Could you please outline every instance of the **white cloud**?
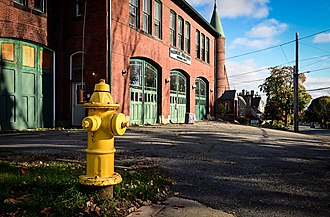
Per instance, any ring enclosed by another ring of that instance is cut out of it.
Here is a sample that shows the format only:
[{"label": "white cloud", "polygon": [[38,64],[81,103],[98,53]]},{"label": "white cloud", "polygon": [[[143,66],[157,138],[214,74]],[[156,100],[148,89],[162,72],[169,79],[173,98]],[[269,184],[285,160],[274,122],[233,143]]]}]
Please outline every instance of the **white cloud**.
[{"label": "white cloud", "polygon": [[270,8],[268,7],[269,0],[221,0],[217,2],[219,6],[218,5],[219,12],[221,17],[225,17],[234,18],[242,16],[247,16],[255,18],[263,18],[268,16]]},{"label": "white cloud", "polygon": [[316,35],[314,39],[314,42],[317,43],[325,43],[330,42],[330,33],[321,33],[317,35]]},{"label": "white cloud", "polygon": [[203,5],[210,4],[215,1],[209,0],[187,0],[187,2],[190,2],[188,3],[194,6],[198,6]]},{"label": "white cloud", "polygon": [[239,47],[239,46],[250,47],[258,49],[260,49],[275,45],[281,42],[274,37],[277,36],[284,32],[288,27],[288,25],[284,23],[282,23],[274,19],[269,19],[267,20],[266,20],[254,27],[244,35],[247,37],[241,37],[234,39],[232,43],[230,44],[229,49],[233,49]]},{"label": "white cloud", "polygon": [[[270,75],[269,70],[266,69],[268,67],[259,66],[256,60],[252,59],[247,60],[238,62],[234,61],[226,61],[227,72],[229,72],[228,76],[230,84],[231,89],[235,89],[241,92],[243,88],[248,91],[255,90],[253,91],[258,92],[266,103],[266,97],[264,93],[260,92],[259,86],[264,82],[264,79]],[[330,77],[315,77],[315,75],[310,74],[306,74],[306,81],[304,85],[307,90],[311,90],[325,87],[329,87],[330,81]],[[322,96],[330,96],[330,89],[324,90],[310,91],[307,93],[311,94],[313,99]],[[260,70],[264,68],[265,70]]]},{"label": "white cloud", "polygon": [[[217,0],[218,9],[221,18],[227,17],[230,18],[234,18],[244,16],[244,17],[263,18],[267,17],[270,9],[268,5],[269,1],[270,0]],[[214,0],[187,0],[193,7],[208,6],[208,8],[212,8],[214,4]]]},{"label": "white cloud", "polygon": [[[330,81],[330,77],[311,77],[311,76],[307,74],[306,76],[307,78],[305,83],[304,84],[304,85],[307,90],[311,90],[325,87],[329,87]],[[325,90],[309,91],[309,94],[311,94],[313,98],[314,99],[318,97],[325,96],[330,96],[330,90],[328,89]]]},{"label": "white cloud", "polygon": [[282,23],[274,19],[269,19],[265,21],[252,28],[248,33],[246,33],[247,36],[253,38],[264,38],[273,37],[280,34],[285,31],[288,27],[288,25],[284,23]]},{"label": "white cloud", "polygon": [[241,38],[237,38],[230,44],[229,49],[234,49],[241,46],[248,47],[250,47],[258,49],[262,49],[279,43],[279,41],[272,38],[259,39]]},{"label": "white cloud", "polygon": [[231,89],[235,89],[241,92],[243,88],[244,89],[249,91],[253,90],[260,93],[259,86],[269,74],[269,70],[259,70],[263,67],[258,66],[256,60],[252,59],[251,59],[246,60],[241,62],[229,61],[226,62],[227,73],[228,71],[229,73],[228,75]]}]

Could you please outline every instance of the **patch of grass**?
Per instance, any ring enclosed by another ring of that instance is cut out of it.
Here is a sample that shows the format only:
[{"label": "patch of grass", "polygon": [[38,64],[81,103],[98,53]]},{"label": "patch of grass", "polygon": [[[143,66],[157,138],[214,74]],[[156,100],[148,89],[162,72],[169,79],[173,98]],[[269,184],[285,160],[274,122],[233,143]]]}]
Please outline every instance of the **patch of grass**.
[{"label": "patch of grass", "polygon": [[171,182],[157,174],[157,173],[139,169],[115,169],[123,178],[123,182],[114,187],[114,199],[101,199],[96,191],[86,191],[79,183],[79,175],[84,174],[85,170],[81,165],[68,163],[44,163],[40,162],[34,163],[20,163],[0,162],[0,216],[88,216],[92,215],[95,216],[105,215],[110,216],[126,216],[131,208],[150,202],[155,202],[166,198]]}]

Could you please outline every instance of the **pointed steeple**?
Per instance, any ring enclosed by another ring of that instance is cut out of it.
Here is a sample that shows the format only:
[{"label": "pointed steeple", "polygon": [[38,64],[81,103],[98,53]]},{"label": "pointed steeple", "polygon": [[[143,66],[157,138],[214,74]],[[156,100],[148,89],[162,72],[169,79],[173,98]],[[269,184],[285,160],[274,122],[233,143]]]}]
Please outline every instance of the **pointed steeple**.
[{"label": "pointed steeple", "polygon": [[221,37],[225,37],[221,22],[219,14],[217,9],[217,5],[216,1],[218,0],[214,0],[214,9],[211,20],[210,24],[216,29],[221,36]]}]

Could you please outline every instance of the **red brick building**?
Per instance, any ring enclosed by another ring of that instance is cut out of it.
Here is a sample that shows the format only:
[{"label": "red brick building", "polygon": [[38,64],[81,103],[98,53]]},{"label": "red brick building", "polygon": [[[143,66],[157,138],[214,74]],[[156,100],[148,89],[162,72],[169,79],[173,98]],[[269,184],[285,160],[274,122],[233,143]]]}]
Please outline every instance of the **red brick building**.
[{"label": "red brick building", "polygon": [[[205,119],[209,116],[214,116],[214,102],[229,86],[225,68],[225,40],[216,6],[210,24],[190,5],[185,0],[130,0],[124,1],[114,0],[102,1],[98,0],[90,1],[79,0],[65,1],[24,1],[0,0],[0,7],[5,9],[0,11],[0,42],[12,40],[36,46],[36,50],[48,50],[48,55],[35,54],[36,61],[35,66],[39,71],[43,71],[40,58],[50,61],[45,70],[53,76],[55,95],[51,92],[50,99],[53,103],[46,102],[49,108],[54,108],[55,115],[51,116],[58,126],[80,125],[84,112],[77,93],[80,89],[84,90],[85,101],[92,94],[94,85],[103,77],[111,86],[111,92],[115,102],[121,105],[120,109],[133,124],[176,123],[185,122],[186,115],[192,113],[196,115],[197,120]],[[42,77],[34,83],[41,84],[38,89],[51,89],[48,83],[46,88]],[[1,95],[12,96],[3,90]],[[48,112],[40,111],[35,114]]]}]

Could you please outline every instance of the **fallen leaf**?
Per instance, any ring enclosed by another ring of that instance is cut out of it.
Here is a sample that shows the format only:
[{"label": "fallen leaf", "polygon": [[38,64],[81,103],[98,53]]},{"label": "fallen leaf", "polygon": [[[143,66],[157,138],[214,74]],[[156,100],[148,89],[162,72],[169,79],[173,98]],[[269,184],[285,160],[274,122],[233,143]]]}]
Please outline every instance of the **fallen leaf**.
[{"label": "fallen leaf", "polygon": [[25,194],[27,195],[23,195],[17,198],[17,200],[21,201],[24,200],[29,197],[33,195],[29,194]]},{"label": "fallen leaf", "polygon": [[29,172],[27,169],[21,169],[20,171],[21,175],[26,176],[30,173]]},{"label": "fallen leaf", "polygon": [[43,178],[40,176],[36,176],[35,178],[36,182],[37,180],[41,180]]},{"label": "fallen leaf", "polygon": [[148,200],[147,201],[143,201],[142,204],[144,206],[148,206],[152,204],[152,202]]},{"label": "fallen leaf", "polygon": [[177,204],[173,206],[175,207],[173,208],[185,208],[185,206],[181,204]]},{"label": "fallen leaf", "polygon": [[49,215],[51,211],[51,207],[47,207],[45,208],[41,211],[39,211],[43,214],[47,215],[48,216]]},{"label": "fallen leaf", "polygon": [[8,198],[4,200],[4,203],[9,204],[13,204],[17,203],[17,200],[16,200],[12,198]]},{"label": "fallen leaf", "polygon": [[87,201],[86,204],[87,207],[91,207],[93,205],[93,201],[89,200],[91,201]]}]

